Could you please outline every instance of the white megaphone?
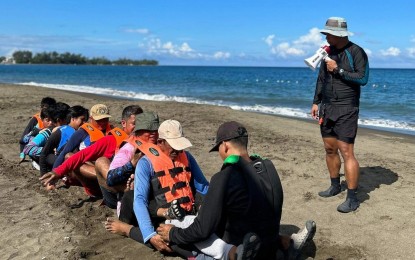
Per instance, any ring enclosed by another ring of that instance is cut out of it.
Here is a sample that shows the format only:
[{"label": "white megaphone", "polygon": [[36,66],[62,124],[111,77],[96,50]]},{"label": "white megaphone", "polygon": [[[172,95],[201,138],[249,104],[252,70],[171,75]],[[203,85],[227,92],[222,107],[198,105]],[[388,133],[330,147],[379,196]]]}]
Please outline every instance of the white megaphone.
[{"label": "white megaphone", "polygon": [[316,53],[312,56],[304,60],[305,63],[313,70],[315,70],[321,60],[331,59],[327,56],[330,52],[330,47],[326,45],[316,51]]}]

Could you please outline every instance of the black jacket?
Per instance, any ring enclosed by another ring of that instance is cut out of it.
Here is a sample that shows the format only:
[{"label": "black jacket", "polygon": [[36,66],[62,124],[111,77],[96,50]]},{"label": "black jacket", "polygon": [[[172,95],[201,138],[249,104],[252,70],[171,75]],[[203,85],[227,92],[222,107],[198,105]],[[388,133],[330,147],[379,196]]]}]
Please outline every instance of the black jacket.
[{"label": "black jacket", "polygon": [[[283,193],[281,184],[276,170],[271,161],[258,158],[253,158],[253,162],[247,162],[240,158],[236,163],[228,164],[224,164],[220,172],[214,175],[211,180],[209,188],[197,217],[192,225],[185,229],[173,227],[170,232],[170,241],[177,244],[188,244],[204,240],[214,233],[226,242],[237,246],[242,243],[244,235],[249,232],[255,232],[261,239],[261,249],[258,255],[258,259],[272,259],[275,255],[278,244],[280,223],[283,200]],[[264,184],[272,184],[267,186]]]}]

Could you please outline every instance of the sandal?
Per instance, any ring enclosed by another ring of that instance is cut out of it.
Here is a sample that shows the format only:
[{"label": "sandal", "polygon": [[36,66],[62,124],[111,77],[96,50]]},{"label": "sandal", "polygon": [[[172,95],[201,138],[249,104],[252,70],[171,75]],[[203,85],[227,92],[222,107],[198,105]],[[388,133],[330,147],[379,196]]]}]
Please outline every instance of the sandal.
[{"label": "sandal", "polygon": [[239,260],[250,260],[255,259],[256,256],[260,248],[261,244],[260,238],[254,233],[250,232],[251,233],[248,233],[244,236],[243,243],[237,247],[236,254],[236,259]]}]

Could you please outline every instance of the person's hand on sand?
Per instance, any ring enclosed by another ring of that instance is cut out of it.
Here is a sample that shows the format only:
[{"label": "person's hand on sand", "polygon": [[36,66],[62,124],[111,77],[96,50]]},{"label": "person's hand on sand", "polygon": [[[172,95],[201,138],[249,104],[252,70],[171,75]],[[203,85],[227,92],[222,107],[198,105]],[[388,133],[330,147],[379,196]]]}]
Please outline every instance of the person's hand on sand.
[{"label": "person's hand on sand", "polygon": [[170,253],[174,251],[169,247],[169,246],[167,242],[162,239],[160,235],[157,234],[149,239],[150,242],[154,247],[157,250],[161,252],[166,252]]},{"label": "person's hand on sand", "polygon": [[169,233],[172,227],[173,229],[174,225],[170,224],[160,224],[160,225],[157,229],[157,235],[158,233],[163,240],[168,242],[169,240]]},{"label": "person's hand on sand", "polygon": [[49,172],[40,177],[39,179],[44,187],[46,187],[47,190],[51,190],[55,188],[55,186],[56,182],[61,178],[55,173],[53,172]]}]

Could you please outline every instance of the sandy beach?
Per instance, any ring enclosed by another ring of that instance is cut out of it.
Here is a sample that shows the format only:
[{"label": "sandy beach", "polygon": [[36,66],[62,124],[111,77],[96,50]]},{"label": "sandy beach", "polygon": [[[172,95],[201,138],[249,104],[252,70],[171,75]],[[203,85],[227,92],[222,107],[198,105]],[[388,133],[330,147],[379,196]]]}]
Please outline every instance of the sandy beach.
[{"label": "sandy beach", "polygon": [[18,164],[18,140],[31,115],[37,112],[42,97],[49,96],[72,105],[82,105],[88,108],[97,103],[103,103],[110,107],[112,124],[119,125],[122,109],[127,105],[138,104],[146,111],[156,111],[162,119],[175,119],[181,122],[186,135],[193,144],[190,150],[197,160],[208,179],[221,167],[221,161],[217,153],[207,153],[213,143],[217,127],[225,121],[236,120],[247,126],[250,136],[249,150],[273,161],[277,168],[284,188],[284,204],[281,224],[283,233],[290,234],[302,227],[308,218],[317,222],[317,232],[313,242],[305,248],[303,257],[315,259],[415,259],[415,249],[413,245],[413,235],[415,231],[414,205],[415,167],[415,136],[410,136],[360,128],[355,147],[356,156],[359,161],[361,175],[358,196],[362,204],[357,211],[349,214],[340,214],[335,208],[345,200],[345,191],[333,198],[322,198],[317,195],[319,191],[327,188],[329,184],[322,141],[317,122],[238,111],[223,107],[167,102],[135,101],[35,87],[0,84],[0,125],[1,129],[0,144],[0,255],[4,259],[181,259],[177,257],[166,257],[130,239],[109,233],[102,227],[107,216],[115,217],[115,212],[101,205],[99,201],[85,204],[80,208],[72,210],[69,206],[87,197],[82,189],[77,187],[47,192],[40,185],[38,172],[32,169],[30,163]]}]

